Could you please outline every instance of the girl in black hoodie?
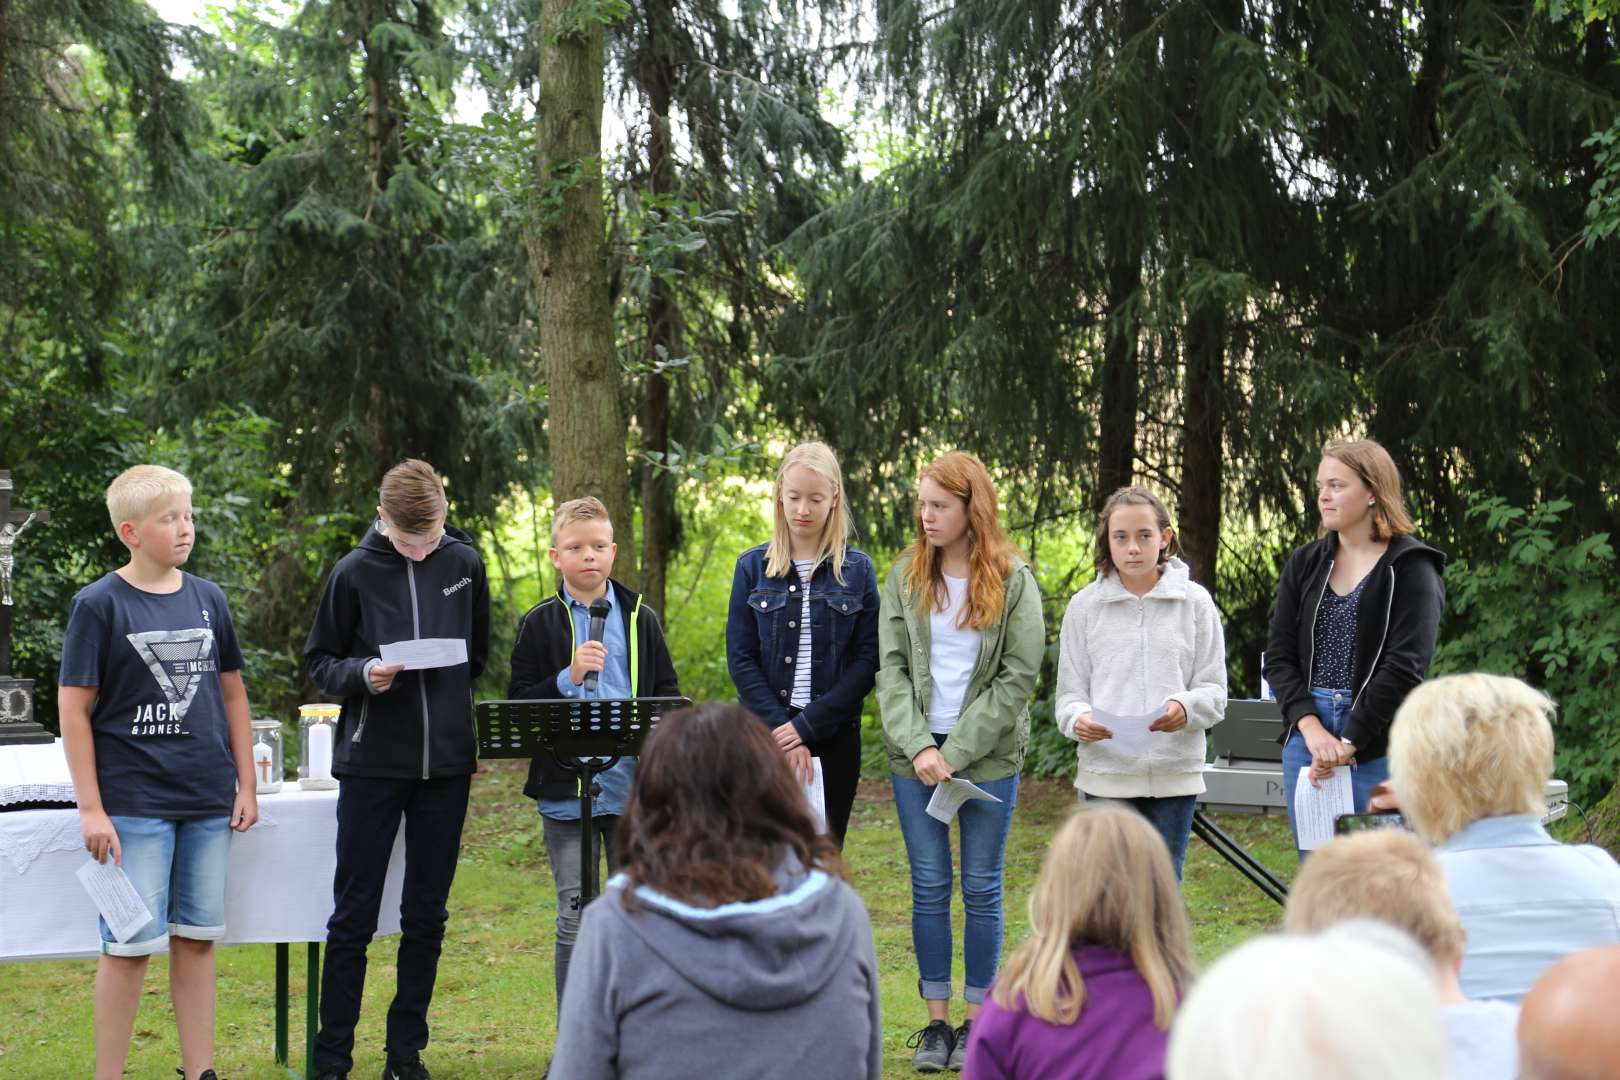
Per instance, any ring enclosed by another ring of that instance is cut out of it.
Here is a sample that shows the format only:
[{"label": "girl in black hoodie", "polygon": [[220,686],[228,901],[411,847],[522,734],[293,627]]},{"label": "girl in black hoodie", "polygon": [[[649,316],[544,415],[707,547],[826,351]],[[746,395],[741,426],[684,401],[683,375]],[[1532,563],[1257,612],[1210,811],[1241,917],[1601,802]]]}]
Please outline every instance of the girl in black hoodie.
[{"label": "girl in black hoodie", "polygon": [[1366,812],[1370,790],[1388,776],[1386,750],[1390,725],[1406,694],[1426,677],[1444,604],[1443,554],[1417,540],[1403,504],[1399,472],[1385,449],[1371,439],[1328,445],[1316,473],[1322,537],[1294,551],[1280,579],[1263,671],[1284,716],[1283,781],[1291,827],[1295,825],[1294,792],[1300,770],[1309,769],[1312,784],[1331,775],[1336,766],[1350,765],[1355,812]]}]

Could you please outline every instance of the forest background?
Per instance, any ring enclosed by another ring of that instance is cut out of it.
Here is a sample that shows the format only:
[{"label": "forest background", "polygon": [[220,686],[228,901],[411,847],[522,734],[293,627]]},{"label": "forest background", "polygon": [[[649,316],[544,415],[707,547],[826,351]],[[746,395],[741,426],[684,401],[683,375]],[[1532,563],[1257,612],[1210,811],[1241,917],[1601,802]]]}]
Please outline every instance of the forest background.
[{"label": "forest background", "polygon": [[[452,522],[472,532],[491,569],[498,637],[480,696],[501,697],[517,618],[556,584],[545,553],[554,501],[596,492],[619,522],[619,574],[662,612],[686,693],[729,698],[722,634],[734,556],[768,536],[771,470],[786,445],[822,437],[841,453],[859,538],[882,568],[911,535],[916,470],[943,449],[971,449],[994,470],[1009,526],[1037,569],[1053,642],[1069,596],[1090,579],[1095,506],[1114,486],[1140,480],[1167,497],[1194,576],[1212,588],[1225,619],[1233,696],[1254,696],[1274,584],[1287,553],[1315,534],[1312,476],[1324,442],[1368,434],[1392,449],[1424,538],[1451,556],[1437,671],[1483,669],[1525,676],[1559,701],[1559,775],[1591,806],[1620,773],[1620,571],[1610,537],[1620,495],[1620,81],[1615,0],[1347,4],[1160,0],[557,0],[246,2],[212,5],[175,24],[137,0],[0,0],[0,467],[13,470],[19,504],[53,511],[18,546],[16,676],[37,679],[41,718],[54,725],[54,675],[71,595],[124,557],[105,520],[103,488],[127,464],[155,460],[184,470],[197,486],[199,545],[190,568],[224,583],[240,624],[254,713],[289,720],[313,694],[299,657],[322,578],[369,524],[380,472],[407,454],[432,460],[447,477]],[[1074,760],[1050,724],[1050,664],[1039,687],[1031,772],[1056,775]]]}]

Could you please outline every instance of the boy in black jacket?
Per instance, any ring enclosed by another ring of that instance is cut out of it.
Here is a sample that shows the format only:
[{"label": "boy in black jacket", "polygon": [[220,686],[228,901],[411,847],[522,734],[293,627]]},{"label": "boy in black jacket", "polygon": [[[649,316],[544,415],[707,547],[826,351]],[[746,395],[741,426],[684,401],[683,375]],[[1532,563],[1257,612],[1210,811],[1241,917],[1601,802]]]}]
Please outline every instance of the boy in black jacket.
[{"label": "boy in black jacket", "polygon": [[[377,520],[358,546],[338,563],[328,580],[304,653],[310,678],[323,693],[343,699],[333,769],[340,783],[333,915],[328,923],[327,960],[321,984],[321,1025],[314,1053],[317,1080],[343,1080],[349,1070],[365,975],[367,945],[375,932],[387,866],[401,819],[405,825],[405,871],[395,997],[387,1015],[385,1080],[428,1080],[419,1055],[428,1042],[427,1010],[432,997],[470,785],[478,761],[472,715],[472,684],[484,667],[489,643],[489,591],[482,561],[465,533],[444,527],[447,504],[440,479],[429,464],[411,458],[388,471],[381,484]],[[466,642],[467,663],[412,671],[380,662],[382,644],[418,638],[458,638]]]},{"label": "boy in black jacket", "polygon": [[[640,597],[609,577],[616,552],[612,523],[604,504],[591,496],[563,503],[553,518],[550,557],[563,579],[557,594],[532,608],[522,619],[512,654],[509,699],[551,699],[571,697],[679,696],[678,681],[657,615],[642,603]],[[576,905],[581,892],[581,834],[578,780],[548,757],[537,756],[532,762],[523,794],[537,799],[557,893],[556,945],[554,966],[557,1003],[560,1008],[570,958],[582,915]],[[635,758],[625,758],[598,778],[603,793],[594,803],[591,827],[612,874],[617,868],[616,826],[633,781]],[[612,610],[601,642],[588,640],[589,607],[598,598],[606,598]],[[599,673],[597,691],[588,694],[582,685],[591,672]]]}]

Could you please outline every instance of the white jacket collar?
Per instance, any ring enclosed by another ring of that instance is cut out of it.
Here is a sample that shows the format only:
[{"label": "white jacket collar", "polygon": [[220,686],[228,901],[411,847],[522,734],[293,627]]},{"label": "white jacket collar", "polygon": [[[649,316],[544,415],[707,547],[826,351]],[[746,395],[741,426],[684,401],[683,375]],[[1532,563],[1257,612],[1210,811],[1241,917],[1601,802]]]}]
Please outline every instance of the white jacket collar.
[{"label": "white jacket collar", "polygon": [[[1160,599],[1181,600],[1186,598],[1190,572],[1189,568],[1180,558],[1172,556],[1163,565],[1163,569],[1157,584],[1141,599]],[[1137,599],[1122,583],[1116,571],[1097,579],[1099,602],[1111,602]]]}]

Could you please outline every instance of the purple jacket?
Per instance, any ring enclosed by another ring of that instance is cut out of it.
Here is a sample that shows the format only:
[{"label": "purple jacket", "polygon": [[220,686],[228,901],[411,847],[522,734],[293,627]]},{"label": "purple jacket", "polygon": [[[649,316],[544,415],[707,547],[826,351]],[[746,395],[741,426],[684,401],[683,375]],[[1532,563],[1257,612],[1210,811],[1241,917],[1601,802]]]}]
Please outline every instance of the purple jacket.
[{"label": "purple jacket", "polygon": [[1068,1080],[1163,1080],[1168,1034],[1153,1025],[1153,1000],[1146,984],[1125,954],[1103,946],[1084,946],[1073,951],[1084,984],[1085,1002],[1075,1023],[1066,1027],[1036,1018],[1022,1010],[1007,1010],[988,998],[971,1028],[963,1080],[1064,1077]]}]

